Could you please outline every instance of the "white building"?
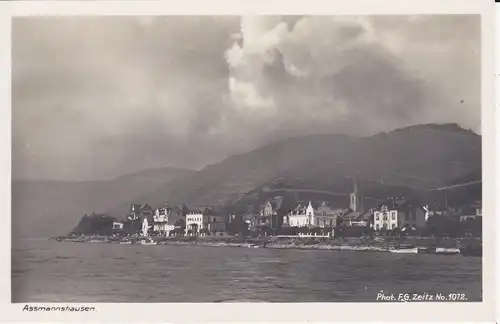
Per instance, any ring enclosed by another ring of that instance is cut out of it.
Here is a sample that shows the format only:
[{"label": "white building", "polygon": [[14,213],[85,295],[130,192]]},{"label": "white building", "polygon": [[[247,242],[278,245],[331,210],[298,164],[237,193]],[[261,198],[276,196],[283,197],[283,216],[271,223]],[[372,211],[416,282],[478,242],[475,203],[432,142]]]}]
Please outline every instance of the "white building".
[{"label": "white building", "polygon": [[299,205],[294,209],[286,216],[284,218],[284,224],[285,224],[291,227],[318,227],[322,228],[327,227],[334,227],[337,225],[337,221],[338,217],[343,213],[343,209],[333,209],[324,201],[318,208],[314,208],[314,207],[311,201],[307,206],[303,206]]},{"label": "white building", "polygon": [[194,235],[198,234],[201,229],[203,228],[204,218],[203,214],[201,212],[199,213],[188,213],[186,216],[186,225],[185,229],[186,233],[184,234],[188,235],[188,233]]},{"label": "white building", "polygon": [[389,230],[399,227],[398,216],[398,211],[389,209],[385,204],[378,210],[374,211],[374,230],[380,230],[384,229]]},{"label": "white building", "polygon": [[428,217],[428,212],[422,207],[415,205],[404,199],[399,199],[391,203],[385,204],[379,209],[374,211],[374,229],[377,230],[383,230],[381,229],[391,230],[395,228],[399,228],[410,227],[416,229],[421,229],[425,227],[426,221],[426,217]]},{"label": "white building", "polygon": [[298,206],[291,211],[288,215],[288,219],[284,220],[289,224],[290,227],[295,227],[312,226],[314,218],[314,209],[310,201],[308,206],[303,206],[299,204]]},{"label": "white building", "polygon": [[186,215],[186,235],[198,235],[202,234],[202,230],[207,231],[209,235],[213,235],[222,234],[226,229],[226,217],[220,215],[216,215],[208,211],[201,212],[197,211],[195,212],[191,212]]},{"label": "white building", "polygon": [[122,222],[113,222],[112,228],[114,229],[112,230],[119,230],[123,229],[124,225]]},{"label": "white building", "polygon": [[183,217],[182,209],[176,207],[172,207],[165,205],[164,207],[156,209],[155,213],[153,216],[153,231],[160,234],[164,235],[169,236],[169,233],[175,229],[175,223]]}]

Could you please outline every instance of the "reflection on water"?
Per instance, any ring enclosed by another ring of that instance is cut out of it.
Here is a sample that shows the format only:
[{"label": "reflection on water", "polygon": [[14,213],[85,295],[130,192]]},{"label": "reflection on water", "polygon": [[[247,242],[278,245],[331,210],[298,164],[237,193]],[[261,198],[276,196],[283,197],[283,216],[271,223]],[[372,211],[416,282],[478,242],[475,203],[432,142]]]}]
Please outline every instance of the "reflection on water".
[{"label": "reflection on water", "polygon": [[454,256],[422,255],[397,255],[386,253],[223,248],[192,246],[155,246],[67,243],[60,243],[44,240],[25,240],[22,246],[13,246],[12,265],[12,290],[13,302],[226,302],[337,302],[374,301],[379,291],[399,293],[465,293],[470,301],[481,301],[481,258]]}]

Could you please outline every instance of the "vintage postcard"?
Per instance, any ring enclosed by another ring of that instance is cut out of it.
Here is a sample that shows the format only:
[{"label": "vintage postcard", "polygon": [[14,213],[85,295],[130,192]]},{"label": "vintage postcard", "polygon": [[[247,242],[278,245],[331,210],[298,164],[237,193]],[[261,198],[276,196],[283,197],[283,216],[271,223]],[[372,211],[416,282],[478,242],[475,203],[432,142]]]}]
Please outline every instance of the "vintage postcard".
[{"label": "vintage postcard", "polygon": [[47,2],[17,2],[2,4],[5,48],[6,103],[3,107],[6,153],[2,158],[5,254],[3,319],[22,321],[83,321],[92,320],[192,322],[209,321],[494,321],[494,200],[493,4],[488,1],[334,1],[330,3],[295,1],[261,2],[192,0],[175,3],[129,1]]}]

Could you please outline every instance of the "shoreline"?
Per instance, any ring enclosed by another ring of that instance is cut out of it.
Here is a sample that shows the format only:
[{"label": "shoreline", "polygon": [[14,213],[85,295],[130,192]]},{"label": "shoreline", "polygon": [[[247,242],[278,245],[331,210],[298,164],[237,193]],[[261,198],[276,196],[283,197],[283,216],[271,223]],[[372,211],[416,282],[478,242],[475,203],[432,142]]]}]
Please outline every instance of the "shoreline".
[{"label": "shoreline", "polygon": [[444,238],[425,238],[417,237],[397,239],[385,238],[379,239],[353,238],[302,238],[298,237],[290,238],[269,237],[259,238],[223,237],[169,237],[129,238],[94,236],[82,236],[80,237],[63,237],[49,238],[61,242],[92,243],[109,244],[132,244],[141,245],[141,240],[150,240],[155,243],[145,245],[197,246],[218,247],[249,248],[284,249],[305,250],[320,250],[343,251],[370,252],[389,252],[398,246],[409,246],[414,249],[424,249],[435,248],[435,251],[431,254],[460,254],[460,250],[457,246],[464,241],[475,243],[481,242],[481,239],[465,238],[458,239]]}]

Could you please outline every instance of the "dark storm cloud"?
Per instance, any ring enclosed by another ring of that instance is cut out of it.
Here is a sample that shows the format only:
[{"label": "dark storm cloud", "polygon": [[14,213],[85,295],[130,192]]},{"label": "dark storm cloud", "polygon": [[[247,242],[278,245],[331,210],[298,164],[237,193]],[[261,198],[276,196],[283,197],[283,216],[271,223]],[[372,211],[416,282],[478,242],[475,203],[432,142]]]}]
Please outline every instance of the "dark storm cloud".
[{"label": "dark storm cloud", "polygon": [[13,22],[12,65],[13,153],[14,177],[81,179],[109,177],[139,169],[169,165],[197,168],[222,159],[227,155],[242,152],[281,138],[313,132],[338,132],[356,134],[369,134],[411,124],[429,122],[456,122],[480,132],[480,21],[478,16],[276,17],[155,17],[15,18]]}]

